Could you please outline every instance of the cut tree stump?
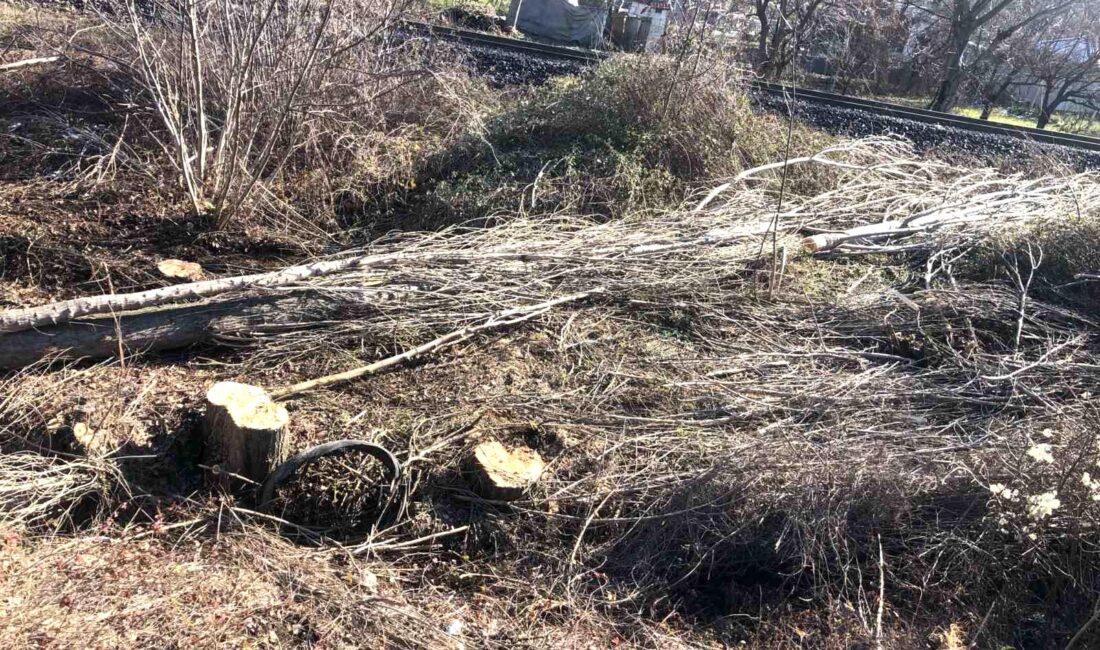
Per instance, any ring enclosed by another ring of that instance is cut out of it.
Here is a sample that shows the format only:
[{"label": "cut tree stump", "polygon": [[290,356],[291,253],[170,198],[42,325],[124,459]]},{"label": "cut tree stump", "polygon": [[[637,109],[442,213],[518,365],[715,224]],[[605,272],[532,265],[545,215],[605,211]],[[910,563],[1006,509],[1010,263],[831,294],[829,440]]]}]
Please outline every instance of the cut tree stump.
[{"label": "cut tree stump", "polygon": [[545,465],[540,455],[535,451],[526,447],[508,448],[497,441],[486,441],[476,446],[470,459],[469,466],[479,492],[485,498],[497,500],[514,500],[521,497],[536,484],[544,471]]},{"label": "cut tree stump", "polygon": [[218,382],[209,389],[206,396],[206,410],[204,422],[205,458],[207,466],[216,467],[224,473],[238,475],[261,484],[269,473],[289,455],[289,438],[286,432],[289,416],[284,406],[273,401],[263,388],[236,382]]}]

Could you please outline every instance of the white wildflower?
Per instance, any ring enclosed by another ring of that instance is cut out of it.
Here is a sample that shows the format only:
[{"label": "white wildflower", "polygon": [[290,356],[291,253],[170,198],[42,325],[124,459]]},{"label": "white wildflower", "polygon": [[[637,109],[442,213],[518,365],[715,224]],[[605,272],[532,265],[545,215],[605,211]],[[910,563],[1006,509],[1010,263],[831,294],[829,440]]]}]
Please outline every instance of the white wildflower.
[{"label": "white wildflower", "polygon": [[1039,443],[1029,448],[1026,454],[1038,462],[1053,463],[1054,459],[1052,453],[1052,445],[1047,443]]},{"label": "white wildflower", "polygon": [[1081,478],[1083,484],[1089,489],[1090,493],[1091,499],[1095,501],[1100,501],[1100,481],[1093,479],[1089,472],[1084,472]]},{"label": "white wildflower", "polygon": [[1041,431],[1041,435],[1046,438],[1050,438],[1053,437],[1053,430],[1050,428],[1046,428]]},{"label": "white wildflower", "polygon": [[1051,491],[1027,497],[1027,508],[1028,514],[1032,519],[1039,520],[1047,518],[1051,516],[1055,510],[1061,506],[1061,502],[1057,497],[1057,491]]},{"label": "white wildflower", "polygon": [[989,489],[993,495],[1003,498],[1010,501],[1015,500],[1018,495],[1018,490],[1010,489],[1005,484],[996,483],[990,485]]}]

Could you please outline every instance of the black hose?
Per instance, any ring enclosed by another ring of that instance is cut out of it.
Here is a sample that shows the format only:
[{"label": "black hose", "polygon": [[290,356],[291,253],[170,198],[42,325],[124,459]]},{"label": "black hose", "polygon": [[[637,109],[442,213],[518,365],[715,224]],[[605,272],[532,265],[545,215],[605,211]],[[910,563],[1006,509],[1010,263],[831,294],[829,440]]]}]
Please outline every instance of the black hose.
[{"label": "black hose", "polygon": [[340,440],[316,446],[294,456],[277,467],[265,480],[260,491],[259,505],[261,509],[273,500],[275,489],[291,478],[303,466],[322,457],[334,454],[340,454],[356,451],[364,452],[380,461],[386,469],[386,481],[392,485],[400,478],[401,470],[400,463],[393,454],[383,447],[376,444],[360,440]]}]

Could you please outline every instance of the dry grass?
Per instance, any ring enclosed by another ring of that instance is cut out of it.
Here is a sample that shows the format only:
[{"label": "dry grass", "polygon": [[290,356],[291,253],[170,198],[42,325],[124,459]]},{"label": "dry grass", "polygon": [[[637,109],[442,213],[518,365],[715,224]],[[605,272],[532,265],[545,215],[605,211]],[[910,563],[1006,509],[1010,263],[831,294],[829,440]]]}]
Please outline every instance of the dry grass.
[{"label": "dry grass", "polygon": [[[630,220],[514,219],[490,228],[395,236],[374,244],[374,253],[395,255],[385,269],[318,280],[311,288],[345,304],[344,318],[322,328],[261,334],[241,365],[212,372],[278,386],[300,376],[354,365],[513,307],[580,290],[603,289],[585,303],[468,344],[439,360],[293,401],[296,447],[353,435],[385,444],[407,464],[408,516],[360,545],[299,549],[274,540],[231,503],[143,500],[102,535],[147,558],[149,576],[184,563],[158,542],[134,546],[133,535],[165,537],[205,558],[203,585],[165,574],[152,589],[110,563],[86,583],[109,585],[93,616],[118,611],[137,617],[138,593],[151,593],[148,617],[122,624],[104,615],[104,636],[161,627],[200,646],[249,637],[254,643],[309,643],[295,634],[315,633],[314,643],[434,647],[458,641],[485,647],[616,644],[650,647],[746,642],[757,647],[899,647],[1063,643],[1081,628],[1097,595],[1097,488],[1095,326],[1086,313],[994,279],[976,280],[941,260],[974,254],[998,238],[998,225],[1028,224],[1013,235],[1026,242],[1039,223],[1061,224],[1062,189],[1094,183],[1089,176],[1035,181],[908,159],[905,147],[874,141],[837,148],[829,156],[851,167],[831,172],[831,190],[788,202],[775,243],[790,261],[773,260],[768,232],[777,187],[738,181],[706,204]],[[793,233],[806,227],[843,228],[929,210],[937,197],[958,194],[976,215],[975,187],[1024,188],[1018,200],[995,205],[999,221],[964,219],[932,232],[904,233],[892,242],[852,240],[839,259],[801,257]],[[529,497],[510,504],[480,500],[462,478],[461,460],[487,436],[536,448],[548,462],[548,471]],[[14,586],[29,605],[56,597],[54,579],[23,570]],[[224,624],[193,626],[176,603],[226,614]],[[29,555],[80,542],[27,540],[18,547]],[[48,408],[14,427],[32,440]],[[362,577],[364,570],[377,574],[384,596],[368,596],[375,581]],[[252,590],[228,593],[223,583],[243,580]],[[143,381],[142,361],[129,360],[130,377]],[[17,381],[49,383],[51,375],[31,373]]]}]

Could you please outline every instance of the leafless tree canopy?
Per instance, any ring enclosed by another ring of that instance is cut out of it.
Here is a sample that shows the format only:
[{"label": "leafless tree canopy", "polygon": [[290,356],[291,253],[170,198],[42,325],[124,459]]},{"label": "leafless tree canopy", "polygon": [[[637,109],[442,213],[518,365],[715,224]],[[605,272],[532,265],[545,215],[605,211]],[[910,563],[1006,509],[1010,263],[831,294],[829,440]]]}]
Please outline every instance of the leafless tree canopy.
[{"label": "leafless tree canopy", "polygon": [[996,106],[1011,101],[1024,86],[1035,86],[1036,121],[1044,128],[1057,108],[1071,102],[1091,109],[1096,105],[1098,68],[1097,49],[1098,18],[1095,3],[1079,0],[862,0],[835,3],[828,0],[744,0],[735,4],[749,21],[747,32],[757,73],[767,78],[813,73],[829,75],[830,87],[845,92],[864,90],[887,94],[931,94],[930,108],[947,112],[961,102],[979,104],[986,119]]}]

